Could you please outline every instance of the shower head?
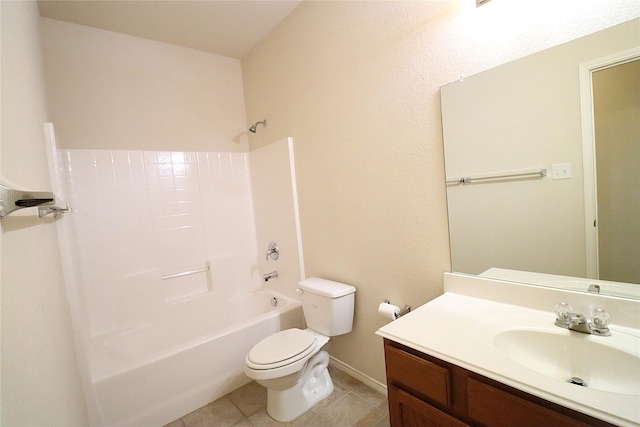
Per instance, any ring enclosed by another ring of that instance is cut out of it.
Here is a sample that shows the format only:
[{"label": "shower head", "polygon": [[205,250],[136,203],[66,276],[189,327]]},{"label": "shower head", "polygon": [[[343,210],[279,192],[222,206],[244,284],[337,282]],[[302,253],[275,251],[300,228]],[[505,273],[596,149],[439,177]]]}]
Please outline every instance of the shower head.
[{"label": "shower head", "polygon": [[266,127],[267,125],[267,121],[265,118],[265,120],[254,123],[249,129],[252,133],[256,133],[258,124],[261,124]]}]

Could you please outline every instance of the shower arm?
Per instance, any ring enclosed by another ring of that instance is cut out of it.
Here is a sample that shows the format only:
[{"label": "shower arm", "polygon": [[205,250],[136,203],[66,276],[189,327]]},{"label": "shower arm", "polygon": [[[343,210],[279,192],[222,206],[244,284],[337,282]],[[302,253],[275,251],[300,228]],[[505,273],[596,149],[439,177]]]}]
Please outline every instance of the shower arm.
[{"label": "shower arm", "polygon": [[267,120],[266,119],[257,122],[250,126],[249,131],[253,132],[251,133],[256,133],[257,131],[257,127],[260,123],[261,124],[265,127],[267,126]]}]

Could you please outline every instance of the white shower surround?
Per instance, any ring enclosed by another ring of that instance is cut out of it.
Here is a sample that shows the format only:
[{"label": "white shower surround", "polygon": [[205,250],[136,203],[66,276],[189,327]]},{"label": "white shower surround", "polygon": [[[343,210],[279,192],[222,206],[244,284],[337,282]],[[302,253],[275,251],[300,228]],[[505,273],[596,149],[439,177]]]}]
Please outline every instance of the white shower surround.
[{"label": "white shower surround", "polygon": [[[62,150],[63,182],[67,182],[69,202],[74,209],[71,226],[76,237],[79,277],[82,283],[89,336],[122,331],[149,321],[162,314],[167,305],[214,291],[222,297],[253,291],[260,286],[256,266],[255,228],[247,153],[224,153],[166,152],[107,150]],[[205,268],[206,264],[210,266],[209,272],[162,280],[162,276]]]},{"label": "white shower surround", "polygon": [[[302,261],[296,202],[292,142],[290,138],[251,153],[139,151],[66,149],[57,151],[61,190],[75,211],[59,222],[67,285],[80,362],[92,425],[136,425],[171,421],[249,381],[242,369],[245,353],[262,338],[284,328],[305,326],[302,313],[295,296],[295,285],[301,277]],[[283,263],[263,263],[255,240],[268,237],[279,241],[286,252]],[[286,302],[275,310],[268,304],[273,296],[267,294],[260,276],[269,268],[278,268],[283,275],[268,287],[279,292],[278,300]],[[260,215],[261,234],[257,232],[249,157],[256,172],[253,182],[259,194],[255,202]],[[162,276],[202,269],[206,266],[208,270],[176,278]],[[267,207],[276,199],[277,209]]]}]

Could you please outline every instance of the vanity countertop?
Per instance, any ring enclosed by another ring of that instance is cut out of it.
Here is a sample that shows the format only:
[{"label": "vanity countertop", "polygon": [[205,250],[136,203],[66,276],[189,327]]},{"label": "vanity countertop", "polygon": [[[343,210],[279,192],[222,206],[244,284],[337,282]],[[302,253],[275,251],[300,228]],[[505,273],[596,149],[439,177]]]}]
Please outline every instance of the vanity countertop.
[{"label": "vanity countertop", "polygon": [[[512,330],[528,330],[541,331],[562,337],[578,334],[578,338],[614,346],[619,349],[636,355],[640,354],[640,335],[637,328],[615,323],[616,313],[611,313],[621,303],[628,310],[627,303],[604,300],[612,316],[611,337],[582,334],[555,326],[554,304],[566,299],[571,304],[574,298],[579,306],[584,304],[593,306],[601,302],[593,297],[544,289],[523,288],[522,293],[546,292],[548,310],[542,310],[536,307],[536,302],[526,303],[517,297],[519,289],[510,289],[517,284],[499,283],[499,287],[509,287],[509,292],[502,292],[501,302],[492,297],[480,298],[477,291],[469,292],[476,295],[465,295],[464,287],[453,286],[447,289],[445,277],[445,294],[379,329],[378,335],[477,373],[533,395],[617,425],[626,426],[640,426],[640,378],[633,379],[630,388],[638,390],[633,394],[615,393],[587,387],[582,387],[545,375],[516,362],[498,349],[494,343],[494,338],[502,332]],[[595,359],[588,354],[580,354],[581,363],[599,364],[608,362]],[[517,296],[506,302],[505,293]],[[492,296],[497,289],[487,289]]]}]

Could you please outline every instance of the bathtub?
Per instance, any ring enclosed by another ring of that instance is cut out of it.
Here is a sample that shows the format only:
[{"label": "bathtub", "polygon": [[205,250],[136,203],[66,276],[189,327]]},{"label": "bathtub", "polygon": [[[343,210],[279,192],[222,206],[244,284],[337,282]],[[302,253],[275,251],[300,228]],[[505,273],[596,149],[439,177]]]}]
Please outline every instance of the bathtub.
[{"label": "bathtub", "polygon": [[162,426],[242,386],[251,380],[244,375],[244,359],[249,350],[260,340],[280,330],[295,327],[304,328],[304,319],[300,302],[272,292],[261,291],[231,298],[223,304],[217,304],[213,294],[170,306],[159,320],[121,332],[92,338],[89,347],[92,390],[99,416],[104,426]]}]

